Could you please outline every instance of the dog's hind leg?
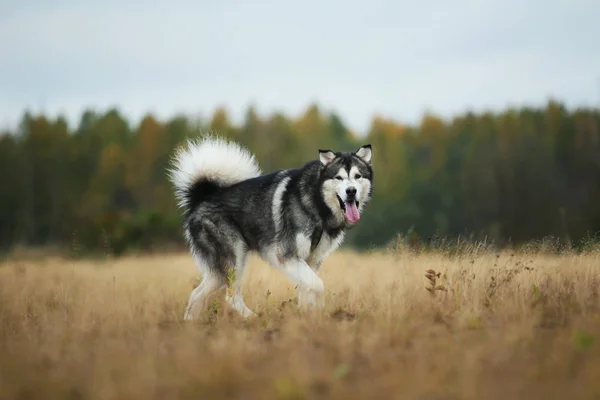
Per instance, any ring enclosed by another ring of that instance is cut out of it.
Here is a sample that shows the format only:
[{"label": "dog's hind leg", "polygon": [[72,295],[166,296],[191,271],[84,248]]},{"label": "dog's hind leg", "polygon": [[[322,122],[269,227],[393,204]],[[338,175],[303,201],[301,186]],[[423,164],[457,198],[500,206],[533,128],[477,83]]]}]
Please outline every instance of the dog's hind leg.
[{"label": "dog's hind leg", "polygon": [[203,218],[191,224],[190,235],[193,255],[195,254],[199,269],[205,273],[207,277],[206,284],[202,283],[194,292],[190,298],[189,311],[186,311],[186,316],[190,314],[191,310],[195,306],[196,298],[203,299],[209,294],[227,284],[228,289],[225,298],[228,304],[244,317],[255,315],[244,303],[241,289],[247,258],[248,249],[236,227],[230,225],[228,220],[215,214],[211,218]]},{"label": "dog's hind leg", "polygon": [[191,292],[184,316],[184,320],[192,320],[198,309],[198,307],[204,307],[205,299],[213,293],[224,286],[226,282],[224,278],[221,274],[213,272],[207,268],[203,270],[202,282]]},{"label": "dog's hind leg", "polygon": [[241,315],[245,318],[257,316],[256,314],[247,307],[243,299],[242,291],[241,289],[245,272],[247,260],[247,251],[243,242],[239,241],[236,245],[235,252],[235,268],[230,270],[228,276],[226,300],[230,306],[236,310]]}]

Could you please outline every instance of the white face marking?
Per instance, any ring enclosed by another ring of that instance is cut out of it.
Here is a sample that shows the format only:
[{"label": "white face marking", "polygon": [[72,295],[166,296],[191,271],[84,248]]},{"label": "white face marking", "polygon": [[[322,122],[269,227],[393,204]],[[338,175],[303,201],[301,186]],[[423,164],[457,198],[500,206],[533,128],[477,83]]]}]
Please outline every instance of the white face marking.
[{"label": "white face marking", "polygon": [[346,190],[350,187],[356,188],[356,193],[355,197],[359,203],[358,210],[362,211],[368,198],[368,194],[372,185],[369,180],[362,177],[357,166],[352,166],[349,173],[342,167],[333,178],[324,182],[322,192],[326,203],[333,212],[336,218],[340,223],[346,218],[344,212],[341,208],[339,203],[338,196],[345,203],[348,197]]},{"label": "white face marking", "polygon": [[[345,202],[348,196],[346,192],[347,188],[355,188],[357,192],[355,197],[360,201],[362,192],[362,185],[360,185],[360,181],[362,178],[358,172],[358,168],[356,166],[352,166],[349,174],[347,174],[343,167],[340,171],[336,177],[336,181],[338,181],[337,190],[336,190],[339,197]],[[338,176],[344,179],[341,180],[337,179]]]},{"label": "white face marking", "polygon": [[[365,193],[369,193],[364,189],[369,189],[370,185],[366,179],[365,181],[359,171],[358,167],[352,165],[349,175],[344,168],[341,168],[335,176],[334,181],[337,195],[345,202],[347,199],[348,195],[346,191],[349,188],[354,188],[357,190],[355,197],[359,202],[363,201],[365,197]],[[365,187],[366,183],[369,187]]]}]

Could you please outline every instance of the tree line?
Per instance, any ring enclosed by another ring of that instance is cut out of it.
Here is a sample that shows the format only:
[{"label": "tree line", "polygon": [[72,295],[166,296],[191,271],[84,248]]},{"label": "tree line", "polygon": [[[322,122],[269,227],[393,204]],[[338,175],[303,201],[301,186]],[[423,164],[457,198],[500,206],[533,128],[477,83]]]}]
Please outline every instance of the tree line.
[{"label": "tree line", "polygon": [[592,108],[570,110],[552,99],[544,107],[509,109],[498,112],[465,113],[448,120],[427,113],[414,127],[378,116],[373,118],[366,137],[360,137],[347,128],[339,116],[311,104],[302,115],[292,118],[280,113],[261,116],[250,106],[242,124],[233,124],[226,109],[218,108],[209,119],[193,119],[179,114],[163,122],[149,114],[133,125],[115,108],[102,113],[85,111],[76,127],[69,127],[65,119],[25,113],[19,128],[0,135],[0,247],[6,251],[17,245],[32,246],[53,245],[84,252],[107,251],[118,254],[131,249],[147,250],[184,245],[181,227],[181,212],[176,206],[172,188],[166,173],[174,148],[187,139],[211,131],[240,142],[254,152],[264,172],[300,165],[317,157],[318,148],[353,150],[366,142],[373,145],[375,180],[374,198],[357,227],[349,235],[346,244],[359,249],[386,245],[400,234],[410,233],[411,237],[426,241],[435,237],[485,239],[503,246],[553,236],[566,243],[578,243],[593,237],[600,229],[600,111]]}]

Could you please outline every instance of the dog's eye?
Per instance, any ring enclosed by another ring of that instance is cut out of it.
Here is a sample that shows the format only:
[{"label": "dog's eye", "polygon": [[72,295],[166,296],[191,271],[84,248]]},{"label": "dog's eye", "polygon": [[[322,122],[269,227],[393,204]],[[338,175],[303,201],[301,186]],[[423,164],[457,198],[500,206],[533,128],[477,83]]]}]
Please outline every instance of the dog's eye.
[{"label": "dog's eye", "polygon": [[356,174],[354,178],[358,180],[359,179],[362,177],[360,174]]},{"label": "dog's eye", "polygon": [[340,176],[336,176],[335,179],[339,180],[343,180],[344,179]]}]

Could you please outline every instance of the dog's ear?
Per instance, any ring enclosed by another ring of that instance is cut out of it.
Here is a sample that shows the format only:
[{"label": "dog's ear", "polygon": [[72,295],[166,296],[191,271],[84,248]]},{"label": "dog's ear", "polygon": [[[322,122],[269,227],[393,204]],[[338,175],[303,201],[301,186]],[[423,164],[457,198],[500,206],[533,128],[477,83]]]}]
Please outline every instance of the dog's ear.
[{"label": "dog's ear", "polygon": [[335,159],[336,156],[334,152],[330,150],[325,150],[319,149],[319,157],[321,164],[325,166]]},{"label": "dog's ear", "polygon": [[362,146],[355,152],[355,156],[356,155],[368,164],[371,164],[372,156],[372,149],[370,144],[367,144]]}]

